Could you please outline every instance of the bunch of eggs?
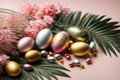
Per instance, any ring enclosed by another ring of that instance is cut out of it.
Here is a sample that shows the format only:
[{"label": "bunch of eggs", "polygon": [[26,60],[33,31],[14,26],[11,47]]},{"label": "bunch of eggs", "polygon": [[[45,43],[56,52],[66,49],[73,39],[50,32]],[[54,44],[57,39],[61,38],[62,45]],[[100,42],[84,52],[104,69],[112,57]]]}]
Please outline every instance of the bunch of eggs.
[{"label": "bunch of eggs", "polygon": [[[42,30],[37,34],[35,41],[31,38],[29,37],[25,37],[19,40],[18,45],[17,45],[20,52],[26,52],[25,57],[28,62],[32,62],[29,59],[29,58],[32,59],[30,56],[37,56],[35,57],[39,56],[39,59],[40,57],[41,52],[40,54],[39,51],[33,50],[31,52],[31,50],[33,47],[35,43],[39,48],[40,49],[45,49],[49,47],[51,47],[54,52],[57,53],[61,53],[68,48],[70,48],[71,52],[76,56],[83,56],[87,55],[90,51],[91,49],[94,50],[95,50],[95,43],[93,42],[90,43],[90,46],[88,43],[81,41],[77,41],[74,43],[71,41],[69,35],[71,36],[71,35],[69,31],[68,33],[64,31],[62,31],[58,32],[55,36],[54,34],[54,38],[52,32],[50,29],[47,28]],[[74,33],[74,38],[76,35],[78,40],[78,38],[77,31],[76,33],[74,32],[74,28],[69,30],[73,30],[71,33],[73,33]],[[38,59],[34,60],[33,61],[33,62],[38,61],[36,60],[40,60]],[[76,28],[75,29],[76,31]],[[72,35],[73,37],[73,34]],[[33,55],[34,54],[36,55]]]},{"label": "bunch of eggs", "polygon": [[[89,44],[85,42],[84,43],[85,39],[86,38],[83,38],[79,35],[81,32],[82,36],[84,31],[79,31],[79,29],[74,27],[73,28],[69,28],[67,32],[65,31],[61,31],[56,34],[53,37],[53,34],[51,30],[46,28],[47,29],[42,29],[37,35],[35,40],[34,40],[30,37],[23,37],[23,38],[19,40],[17,45],[18,49],[21,53],[25,53],[25,58],[28,63],[32,63],[40,60],[41,56],[42,55],[50,53],[49,54],[47,57],[47,58],[49,62],[53,62],[57,59],[62,63],[63,63],[63,59],[61,59],[62,57],[61,58],[61,53],[66,50],[70,49],[70,52],[74,54],[76,56],[84,56],[88,54],[91,50],[94,51],[96,50],[96,47],[94,42],[92,42]],[[10,61],[6,64],[5,69],[9,76],[15,76],[19,75],[21,70],[20,69],[20,65],[17,63],[13,61]],[[80,65],[80,61],[78,60],[74,60],[73,62],[69,64],[72,68],[73,67],[75,63],[75,65]],[[24,67],[27,70],[32,70],[32,65],[28,64],[25,64]],[[53,56],[52,52],[48,52],[45,50],[43,50],[49,47],[51,47],[54,53],[55,53]],[[42,50],[41,52],[37,50],[32,50],[35,44],[36,44],[38,48]],[[71,56],[69,55],[65,55],[65,57],[67,60],[71,60]],[[89,58],[86,60],[89,65],[91,63],[91,59]],[[71,37],[75,39],[75,40],[74,44],[73,41],[70,40],[70,36]],[[11,68],[14,67],[14,69]]]},{"label": "bunch of eggs", "polygon": [[[47,29],[42,29],[37,35],[35,41],[31,38],[29,37],[25,37],[21,39],[18,43],[18,48],[20,52],[26,52],[25,57],[25,59],[29,62],[35,62],[39,60],[41,56],[41,54],[45,52],[45,53],[47,52],[45,51],[44,50],[45,49],[49,47],[51,47],[55,54],[57,54],[57,55],[61,53],[65,50],[69,48],[70,48],[71,53],[72,53],[76,56],[83,56],[87,55],[90,51],[92,48],[93,52],[96,48],[95,47],[95,43],[93,42],[90,43],[90,46],[88,43],[84,42],[85,40],[85,38],[83,38],[84,31],[77,29],[79,28],[74,27],[70,27],[67,32],[65,31],[61,31],[56,34],[53,37],[53,34],[51,30],[46,28]],[[37,50],[31,50],[33,47],[35,43],[38,47],[40,49],[44,51],[38,52]],[[55,57],[52,57],[50,55],[47,59],[52,61],[49,62],[53,62],[55,59]],[[75,40],[74,44],[73,41],[70,40],[70,36],[71,37],[75,39]],[[68,60],[69,59],[70,60],[71,59],[70,56],[66,56]]]},{"label": "bunch of eggs", "polygon": [[[73,28],[68,29],[67,33],[66,31],[61,31],[56,34],[53,37],[53,34],[51,30],[46,28],[46,29],[41,30],[37,35],[35,40],[34,40],[30,37],[23,37],[23,38],[19,40],[17,45],[18,49],[21,53],[25,53],[25,58],[28,63],[32,63],[40,60],[41,56],[41,55],[49,53],[43,49],[45,49],[49,47],[51,47],[54,53],[55,53],[54,55],[50,53],[47,57],[47,60],[48,58],[49,62],[53,62],[57,59],[60,60],[61,63],[63,63],[63,60],[61,58],[61,53],[66,50],[70,49],[70,52],[74,54],[76,56],[84,56],[88,54],[91,50],[94,51],[95,51],[96,47],[95,48],[95,43],[93,42],[90,43],[90,46],[88,43],[84,42],[85,40],[85,38],[80,37],[79,34],[85,31],[79,31],[79,29],[73,27]],[[6,64],[5,69],[8,74],[8,75],[12,76],[16,76],[20,74],[21,68],[20,70],[20,65],[17,63],[13,61],[10,61]],[[75,65],[73,64],[79,65],[80,65],[80,64],[79,60],[75,60],[69,65],[72,67]],[[27,70],[32,70],[32,66],[29,64],[25,64],[24,67]],[[32,50],[35,44],[39,47],[38,48],[42,50],[41,52],[37,50]],[[67,60],[71,60],[71,56],[69,55],[67,55],[65,56]],[[75,40],[74,44],[73,41],[70,40],[70,36],[71,37],[75,39]],[[87,59],[87,63],[91,63],[91,59]],[[14,69],[12,68],[13,66],[14,68]],[[53,56],[48,56],[51,55]]]}]

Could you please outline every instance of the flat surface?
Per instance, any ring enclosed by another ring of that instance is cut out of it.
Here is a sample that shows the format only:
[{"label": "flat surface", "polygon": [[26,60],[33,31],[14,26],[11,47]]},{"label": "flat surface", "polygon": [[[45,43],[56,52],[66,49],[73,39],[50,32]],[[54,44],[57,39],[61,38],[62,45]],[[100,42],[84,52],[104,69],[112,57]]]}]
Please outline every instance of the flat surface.
[{"label": "flat surface", "polygon": [[[49,1],[58,2],[62,2],[66,4],[67,6],[68,7],[72,9],[70,10],[79,10],[85,12],[83,13],[88,12],[95,14],[103,15],[107,15],[107,17],[113,18],[113,21],[119,21],[120,23],[120,0],[0,0],[0,7],[5,8],[12,9],[18,11],[19,11],[21,4],[25,1],[30,1],[34,3],[39,3]],[[105,56],[103,52],[102,51],[98,49],[98,57],[94,58],[93,59],[93,64],[91,65],[87,65],[84,60],[82,63],[85,65],[86,69],[80,71],[80,69],[78,68],[71,68],[67,65],[68,63],[68,61],[65,61],[65,65],[64,66],[72,71],[67,73],[70,75],[71,75],[72,78],[67,78],[59,77],[60,80],[120,80],[120,54],[117,59],[114,55],[112,57],[108,56]]]}]

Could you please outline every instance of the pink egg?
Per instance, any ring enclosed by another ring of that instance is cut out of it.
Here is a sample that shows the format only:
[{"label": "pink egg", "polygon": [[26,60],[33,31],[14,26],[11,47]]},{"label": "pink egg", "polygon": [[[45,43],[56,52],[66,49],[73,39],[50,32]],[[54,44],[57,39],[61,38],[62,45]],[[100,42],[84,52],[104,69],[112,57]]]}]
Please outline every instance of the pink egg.
[{"label": "pink egg", "polygon": [[54,52],[56,53],[60,53],[66,49],[66,43],[68,42],[69,38],[69,37],[68,33],[64,31],[61,31],[54,36],[54,37],[51,45]]},{"label": "pink egg", "polygon": [[32,49],[34,45],[34,40],[30,37],[23,37],[23,38],[19,40],[17,46],[19,51],[22,52],[26,52]]}]

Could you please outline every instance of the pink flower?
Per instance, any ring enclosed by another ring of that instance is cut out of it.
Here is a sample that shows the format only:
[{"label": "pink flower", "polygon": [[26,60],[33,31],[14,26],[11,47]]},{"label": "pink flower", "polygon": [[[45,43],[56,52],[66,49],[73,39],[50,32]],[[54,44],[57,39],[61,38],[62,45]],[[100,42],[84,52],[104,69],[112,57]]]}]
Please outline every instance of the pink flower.
[{"label": "pink flower", "polygon": [[6,55],[0,54],[0,76],[3,72],[3,69],[6,63],[9,61],[9,57]]},{"label": "pink flower", "polygon": [[63,12],[64,14],[68,13],[68,8],[66,8],[66,6],[59,2],[57,6],[57,13]]},{"label": "pink flower", "polygon": [[53,18],[50,16],[45,15],[43,19],[47,24],[51,25],[53,22]]},{"label": "pink flower", "polygon": [[37,19],[39,20],[32,20],[30,21],[30,25],[38,31],[40,31],[40,30],[48,27],[47,23],[43,20],[41,19]]},{"label": "pink flower", "polygon": [[43,18],[44,14],[42,12],[40,8],[35,14],[35,18],[38,19]]},{"label": "pink flower", "polygon": [[41,11],[44,15],[47,15],[53,17],[54,19],[57,11],[57,10],[54,4],[52,3],[46,3],[40,7]]},{"label": "pink flower", "polygon": [[38,32],[36,29],[29,27],[28,27],[24,30],[23,35],[26,36],[30,37],[34,39],[36,36]]},{"label": "pink flower", "polygon": [[28,15],[33,16],[34,16],[37,11],[39,8],[36,4],[34,4],[32,5],[31,3],[27,2],[28,3],[24,3],[22,6],[21,11],[22,12]]}]

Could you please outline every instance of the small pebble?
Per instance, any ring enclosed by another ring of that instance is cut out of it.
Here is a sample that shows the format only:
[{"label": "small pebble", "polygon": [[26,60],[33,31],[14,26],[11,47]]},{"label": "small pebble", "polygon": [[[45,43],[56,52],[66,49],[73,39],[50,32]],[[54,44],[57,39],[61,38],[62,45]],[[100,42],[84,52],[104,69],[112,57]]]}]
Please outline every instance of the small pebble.
[{"label": "small pebble", "polygon": [[62,64],[64,64],[64,60],[62,59],[61,59],[58,61]]},{"label": "small pebble", "polygon": [[80,67],[81,69],[85,69],[85,66],[81,64]]}]

